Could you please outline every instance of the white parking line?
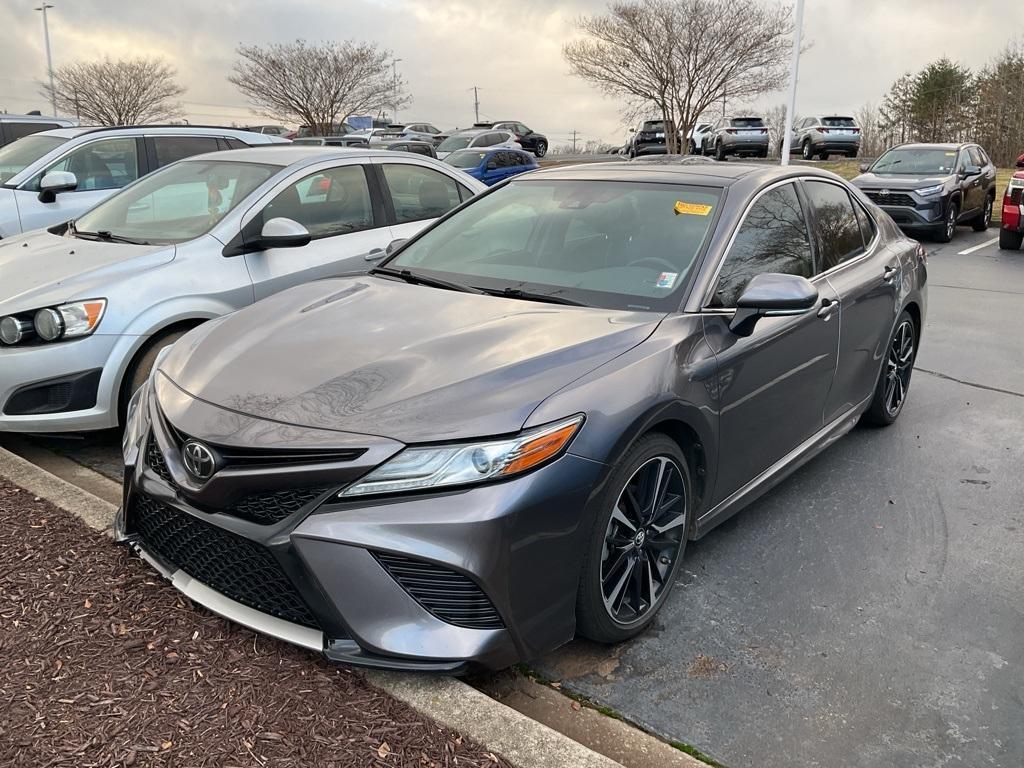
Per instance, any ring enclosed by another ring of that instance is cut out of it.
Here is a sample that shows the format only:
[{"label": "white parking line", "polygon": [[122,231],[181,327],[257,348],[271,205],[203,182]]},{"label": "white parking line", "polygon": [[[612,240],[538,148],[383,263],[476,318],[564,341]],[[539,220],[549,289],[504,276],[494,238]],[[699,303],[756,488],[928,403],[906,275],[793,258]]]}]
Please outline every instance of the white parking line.
[{"label": "white parking line", "polygon": [[995,243],[998,242],[999,237],[997,237],[990,240],[962,251],[958,252],[958,255],[967,255],[982,249]]}]

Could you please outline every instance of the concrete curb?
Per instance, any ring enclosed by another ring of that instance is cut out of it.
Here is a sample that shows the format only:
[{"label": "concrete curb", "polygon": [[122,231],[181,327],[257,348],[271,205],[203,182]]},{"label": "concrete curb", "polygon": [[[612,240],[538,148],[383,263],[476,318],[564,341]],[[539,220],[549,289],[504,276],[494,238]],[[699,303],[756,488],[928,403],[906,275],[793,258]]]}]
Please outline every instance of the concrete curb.
[{"label": "concrete curb", "polygon": [[[446,727],[466,735],[507,760],[515,768],[621,768],[621,764],[603,756],[493,699],[456,678],[375,671],[365,671],[364,675],[370,683],[405,703],[418,712]],[[115,506],[0,447],[0,475],[30,492],[79,517],[92,529],[110,534],[116,510]]]}]

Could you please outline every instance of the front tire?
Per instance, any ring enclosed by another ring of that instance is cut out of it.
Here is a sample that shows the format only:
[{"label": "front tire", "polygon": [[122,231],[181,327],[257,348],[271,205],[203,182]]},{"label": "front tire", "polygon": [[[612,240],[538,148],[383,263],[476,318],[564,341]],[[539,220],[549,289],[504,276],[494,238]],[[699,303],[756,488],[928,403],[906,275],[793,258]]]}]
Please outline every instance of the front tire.
[{"label": "front tire", "polygon": [[546,155],[547,151],[547,143],[543,141],[538,141],[535,148],[534,153],[537,158],[542,158]]},{"label": "front tire", "polygon": [[180,330],[159,335],[146,344],[135,356],[129,366],[122,382],[120,395],[118,401],[118,425],[124,428],[128,404],[134,394],[148,379],[160,351],[174,343],[185,334],[188,330]]},{"label": "front tire", "polygon": [[585,556],[577,598],[577,623],[580,634],[596,642],[615,643],[634,637],[650,624],[670,593],[683,556],[692,518],[692,498],[689,468],[678,443],[662,433],[650,433],[636,442],[617,463],[598,502],[598,510]]},{"label": "front tire", "polygon": [[811,145],[810,139],[805,139],[801,147],[801,155],[803,160],[808,161],[813,161],[813,151]]},{"label": "front tire", "polygon": [[972,227],[973,231],[978,232],[986,231],[989,227],[992,215],[994,204],[994,197],[990,195],[986,197],[986,201],[982,212],[972,223]]},{"label": "front tire", "polygon": [[959,215],[959,207],[956,202],[952,202],[948,205],[946,216],[943,223],[936,228],[935,233],[936,240],[941,243],[949,243],[954,238]]},{"label": "front tire", "polygon": [[895,422],[902,410],[908,391],[917,349],[917,329],[910,314],[904,310],[899,317],[891,337],[887,355],[882,367],[871,404],[864,415],[864,421],[877,426],[888,426]]},{"label": "front tire", "polygon": [[719,161],[726,161],[726,156],[724,146],[721,141],[717,141],[715,147],[715,159]]},{"label": "front tire", "polygon": [[1024,241],[1024,233],[1011,231],[1006,229],[1000,229],[999,242],[999,250],[1020,250],[1021,246]]}]

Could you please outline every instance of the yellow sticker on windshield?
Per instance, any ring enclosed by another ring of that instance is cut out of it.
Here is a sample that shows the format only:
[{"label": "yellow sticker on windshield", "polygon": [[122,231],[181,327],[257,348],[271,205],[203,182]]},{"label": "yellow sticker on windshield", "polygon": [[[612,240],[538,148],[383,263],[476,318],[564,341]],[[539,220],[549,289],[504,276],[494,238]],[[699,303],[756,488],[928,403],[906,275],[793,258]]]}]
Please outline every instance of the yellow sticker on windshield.
[{"label": "yellow sticker on windshield", "polygon": [[952,151],[948,152],[944,152],[945,156],[947,156],[951,157],[956,155],[956,153],[955,151]]},{"label": "yellow sticker on windshield", "polygon": [[674,206],[674,213],[678,215],[682,214],[706,216],[712,211],[713,205],[689,203],[681,201],[677,201]]}]

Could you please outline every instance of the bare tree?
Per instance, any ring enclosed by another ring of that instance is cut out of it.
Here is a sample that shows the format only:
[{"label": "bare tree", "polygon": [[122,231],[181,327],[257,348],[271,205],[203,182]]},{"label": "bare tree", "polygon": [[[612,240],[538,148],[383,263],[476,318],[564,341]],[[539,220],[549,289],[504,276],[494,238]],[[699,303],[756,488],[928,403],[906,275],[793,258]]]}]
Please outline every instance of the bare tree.
[{"label": "bare tree", "polygon": [[882,116],[880,109],[874,103],[868,102],[857,109],[854,116],[861,131],[861,139],[859,149],[859,154],[865,157],[878,157],[887,147],[881,128]]},{"label": "bare tree", "polygon": [[308,125],[315,135],[330,133],[333,126],[353,114],[375,113],[386,107],[400,108],[411,102],[402,79],[395,76],[390,64],[392,54],[373,43],[350,41],[327,41],[314,45],[302,40],[284,44],[238,46],[234,74],[228,78],[260,112],[276,119]]},{"label": "bare tree", "polygon": [[[594,84],[606,93],[627,99],[626,110],[632,115],[644,106],[660,110],[662,119],[673,123],[684,140],[703,112],[724,99],[746,101],[779,88],[785,82],[787,57],[793,28],[790,9],[785,5],[754,0],[731,0],[727,3],[702,0],[621,0],[610,5],[606,14],[579,18],[578,27],[587,37],[567,44],[562,50],[571,72]],[[667,132],[669,151],[676,151],[676,132]]]},{"label": "bare tree", "polygon": [[[174,100],[185,91],[175,82],[176,70],[162,59],[153,57],[139,57],[127,59],[72,63],[53,70],[53,94],[59,111],[74,114],[84,121],[104,125],[132,125],[167,121],[182,115],[181,105]],[[52,95],[49,84],[40,83],[41,93],[49,99]]]},{"label": "bare tree", "polygon": [[[769,149],[772,154],[780,154],[784,136],[786,117],[786,106],[783,102],[772,107],[764,111],[764,122],[769,131]],[[794,113],[793,118],[793,124],[799,123],[802,118],[799,114]]]}]

